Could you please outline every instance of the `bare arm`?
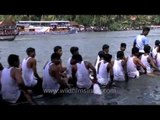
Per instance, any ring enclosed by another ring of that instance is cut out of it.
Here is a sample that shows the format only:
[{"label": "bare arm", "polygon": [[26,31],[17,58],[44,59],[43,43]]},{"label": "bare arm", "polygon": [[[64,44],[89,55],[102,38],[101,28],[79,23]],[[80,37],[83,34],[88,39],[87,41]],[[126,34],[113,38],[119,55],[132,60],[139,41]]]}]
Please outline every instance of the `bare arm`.
[{"label": "bare arm", "polygon": [[107,67],[107,72],[111,73],[110,74],[110,78],[112,82],[113,80],[113,66],[110,62]]},{"label": "bare arm", "polygon": [[49,61],[47,61],[44,66],[43,68],[44,70]]},{"label": "bare arm", "polygon": [[61,74],[61,69],[60,68],[61,64],[59,67],[55,68],[54,64],[53,63],[50,67],[49,72],[50,75],[56,79],[59,84],[67,85],[66,81],[63,79],[62,78],[60,72]]},{"label": "bare arm", "polygon": [[147,60],[152,66],[154,68],[158,71],[159,71],[158,67],[154,64],[153,59],[150,57],[148,57]]},{"label": "bare arm", "polygon": [[156,65],[157,63],[157,55],[156,53],[155,60]]},{"label": "bare arm", "polygon": [[112,68],[114,64],[114,60],[112,60],[111,62]]},{"label": "bare arm", "polygon": [[37,66],[36,68],[37,63],[35,59],[33,58],[31,62],[31,66],[34,73],[34,75],[38,80],[42,80],[41,79],[37,72]]},{"label": "bare arm", "polygon": [[121,61],[121,64],[123,68],[125,73],[127,73],[126,63],[125,59],[124,61]]},{"label": "bare arm", "polygon": [[94,65],[96,65],[97,62],[100,61],[100,57],[98,55],[95,61]]},{"label": "bare arm", "polygon": [[76,82],[77,80],[76,74],[77,70],[77,66],[76,65],[72,65],[72,77]]},{"label": "bare arm", "polygon": [[22,78],[22,74],[20,69],[14,68],[13,78],[16,80],[19,87],[22,91],[24,94],[24,95],[29,103],[33,105],[37,105],[36,104],[33,100],[31,96],[25,86]]},{"label": "bare arm", "polygon": [[145,71],[145,75],[147,72],[146,67],[144,65],[140,60],[141,59],[136,58],[135,60],[138,65],[142,66]]},{"label": "bare arm", "polygon": [[94,63],[94,65],[96,65],[97,59],[96,59]]},{"label": "bare arm", "polygon": [[[148,55],[151,56],[153,59],[153,53],[152,52]],[[151,49],[151,51],[152,51],[152,50]]]},{"label": "bare arm", "polygon": [[0,71],[2,71],[4,67],[3,66],[0,62]]},{"label": "bare arm", "polygon": [[66,75],[67,71],[67,69],[65,65],[61,62],[60,67],[61,69],[59,74],[63,77],[67,77],[67,73]]},{"label": "bare arm", "polygon": [[60,62],[61,66],[62,69],[61,70],[62,73],[66,71],[67,71],[67,68],[66,67],[62,62],[61,60],[61,64]]},{"label": "bare arm", "polygon": [[125,60],[123,61],[121,62],[123,63],[121,63],[124,70],[125,78],[126,81],[128,81],[127,66],[126,63],[128,62]]},{"label": "bare arm", "polygon": [[98,75],[99,73],[99,68],[101,63],[99,61],[97,71]]},{"label": "bare arm", "polygon": [[95,67],[89,62],[85,62],[88,64],[88,68],[92,70],[93,72],[93,74],[94,80],[98,81],[97,80],[96,70]]},{"label": "bare arm", "polygon": [[124,58],[123,58],[127,64],[128,59],[129,58],[124,56]]}]

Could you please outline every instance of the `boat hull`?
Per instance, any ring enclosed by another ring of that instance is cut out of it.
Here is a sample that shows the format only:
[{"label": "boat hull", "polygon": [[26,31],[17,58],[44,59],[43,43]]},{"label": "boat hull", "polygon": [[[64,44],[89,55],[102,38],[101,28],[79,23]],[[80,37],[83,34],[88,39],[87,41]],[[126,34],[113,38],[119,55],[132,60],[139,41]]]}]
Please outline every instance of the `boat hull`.
[{"label": "boat hull", "polygon": [[15,40],[16,36],[2,36],[1,34],[0,39],[0,41],[11,41]]},{"label": "boat hull", "polygon": [[19,32],[18,36],[19,35],[41,35],[45,34],[50,35],[63,35],[70,34],[74,34],[78,32],[77,30],[70,30],[72,31],[62,32],[55,31],[51,32],[53,31],[49,32],[31,32],[33,31],[29,32]]}]

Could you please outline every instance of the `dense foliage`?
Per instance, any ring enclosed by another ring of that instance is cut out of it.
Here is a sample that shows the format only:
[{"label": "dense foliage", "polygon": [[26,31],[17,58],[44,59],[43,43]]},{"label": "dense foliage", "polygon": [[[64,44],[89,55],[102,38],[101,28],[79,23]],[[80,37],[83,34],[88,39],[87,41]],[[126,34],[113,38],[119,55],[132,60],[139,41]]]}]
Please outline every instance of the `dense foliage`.
[{"label": "dense foliage", "polygon": [[81,25],[84,25],[85,27],[94,26],[103,27],[107,27],[109,31],[110,30],[118,30],[131,29],[129,28],[135,29],[138,27],[146,26],[151,25],[156,25],[160,24],[160,15],[124,15],[0,15],[0,20],[11,20],[15,21],[22,20],[42,20],[65,20],[74,21]]}]

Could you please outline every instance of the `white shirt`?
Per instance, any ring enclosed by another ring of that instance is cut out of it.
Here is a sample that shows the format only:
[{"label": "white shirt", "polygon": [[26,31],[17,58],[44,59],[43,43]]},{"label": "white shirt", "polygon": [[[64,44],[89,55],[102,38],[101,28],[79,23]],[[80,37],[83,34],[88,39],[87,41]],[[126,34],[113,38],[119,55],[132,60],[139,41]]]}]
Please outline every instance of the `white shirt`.
[{"label": "white shirt", "polygon": [[157,53],[157,59],[156,60],[157,66],[159,69],[160,71],[160,53]]},{"label": "white shirt", "polygon": [[22,75],[25,85],[29,87],[35,86],[37,84],[37,80],[35,79],[34,74],[32,69],[27,67],[27,64],[28,60],[32,57],[27,57],[29,58],[24,58],[22,62]]},{"label": "white shirt", "polygon": [[100,63],[100,57],[98,55],[97,58],[95,66],[96,72],[97,72],[99,61]]},{"label": "white shirt", "polygon": [[50,60],[46,65],[43,71],[43,78],[42,87],[45,93],[46,92],[51,92],[52,94],[56,94],[60,88],[60,85],[56,79],[49,74],[50,65],[51,66],[53,64]]},{"label": "white shirt", "polygon": [[67,62],[67,75],[68,77],[72,77],[72,65],[70,64],[71,58],[72,57],[70,57]]},{"label": "white shirt", "polygon": [[152,56],[155,60],[155,55],[156,57],[158,47],[154,47],[156,48],[153,48],[152,52]]},{"label": "white shirt", "polygon": [[106,62],[105,64],[103,60],[100,64],[99,70],[97,78],[98,78],[98,82],[103,85],[107,85],[110,80],[110,75],[108,71],[107,73],[107,69],[108,63]]},{"label": "white shirt", "polygon": [[139,76],[139,71],[138,71],[136,66],[133,61],[134,57],[135,56],[131,57],[128,57],[127,66],[127,72],[129,77],[134,78],[138,78]]},{"label": "white shirt", "polygon": [[16,103],[18,99],[20,96],[21,92],[16,81],[17,80],[14,80],[11,76],[11,71],[13,67],[9,68],[5,68],[2,70],[1,83],[2,87],[1,85],[1,91],[3,100],[4,100],[11,103]]},{"label": "white shirt", "polygon": [[149,65],[147,58],[148,60],[149,55],[146,55],[145,57],[144,53],[141,57],[141,62],[143,63],[147,70],[147,73],[151,73],[152,72],[150,64]]},{"label": "white shirt", "polygon": [[75,64],[77,65],[77,70],[76,74],[77,78],[77,86],[80,88],[84,88],[89,89],[91,87],[92,83],[92,82],[89,77],[89,72],[85,65],[84,61],[83,61],[80,63]]},{"label": "white shirt", "polygon": [[149,42],[146,36],[142,35],[138,35],[134,41],[136,43],[136,47],[140,49],[139,50],[140,52],[144,52],[144,51],[143,48],[144,50],[144,45],[148,44]]},{"label": "white shirt", "polygon": [[124,70],[122,66],[122,61],[124,60],[114,60],[113,71],[114,76],[114,80],[119,81],[124,81],[125,79]]}]

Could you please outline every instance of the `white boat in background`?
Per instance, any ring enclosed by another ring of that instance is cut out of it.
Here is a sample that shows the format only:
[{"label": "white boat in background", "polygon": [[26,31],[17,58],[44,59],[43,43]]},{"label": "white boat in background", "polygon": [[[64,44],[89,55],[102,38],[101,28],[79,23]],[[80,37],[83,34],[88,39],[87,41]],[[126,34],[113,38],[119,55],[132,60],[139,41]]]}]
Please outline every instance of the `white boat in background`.
[{"label": "white boat in background", "polygon": [[17,24],[16,24],[19,35],[33,35],[48,34],[58,35],[61,34],[59,35],[66,34],[73,34],[78,32],[76,28],[75,28],[70,25],[70,21],[18,21]]}]

